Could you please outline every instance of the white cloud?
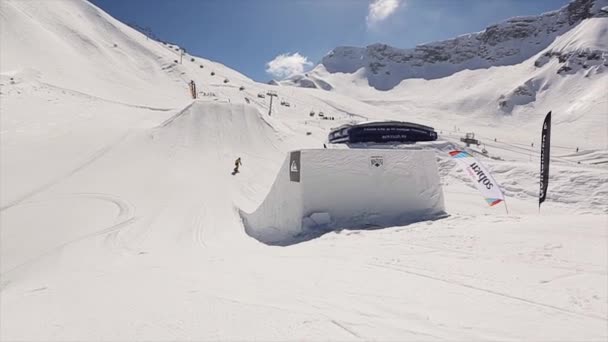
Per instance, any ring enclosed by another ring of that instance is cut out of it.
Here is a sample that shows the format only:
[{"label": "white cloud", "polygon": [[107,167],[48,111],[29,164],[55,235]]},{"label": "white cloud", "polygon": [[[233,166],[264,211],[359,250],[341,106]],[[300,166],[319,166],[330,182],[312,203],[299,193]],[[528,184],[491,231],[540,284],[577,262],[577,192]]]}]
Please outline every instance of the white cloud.
[{"label": "white cloud", "polygon": [[292,54],[287,53],[276,56],[274,59],[266,64],[266,72],[278,79],[284,79],[294,75],[303,73],[306,67],[312,66],[312,64],[307,57],[303,56],[296,52]]},{"label": "white cloud", "polygon": [[368,8],[369,12],[366,18],[366,20],[368,27],[372,27],[392,15],[402,4],[405,0],[369,0],[371,1]]}]

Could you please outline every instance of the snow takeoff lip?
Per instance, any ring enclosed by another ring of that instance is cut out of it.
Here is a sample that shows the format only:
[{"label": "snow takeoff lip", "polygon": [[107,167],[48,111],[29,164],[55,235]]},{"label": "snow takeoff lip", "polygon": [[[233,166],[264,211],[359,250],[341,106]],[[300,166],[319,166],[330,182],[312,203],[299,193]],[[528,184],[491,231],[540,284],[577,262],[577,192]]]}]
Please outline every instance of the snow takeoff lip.
[{"label": "snow takeoff lip", "polygon": [[267,197],[255,212],[249,213],[241,212],[246,231],[251,236],[267,244],[286,245],[296,243],[335,229],[348,228],[357,229],[387,227],[407,224],[423,220],[434,219],[445,215],[444,201],[434,152],[426,150],[381,150],[321,149],[294,151],[288,155]]}]

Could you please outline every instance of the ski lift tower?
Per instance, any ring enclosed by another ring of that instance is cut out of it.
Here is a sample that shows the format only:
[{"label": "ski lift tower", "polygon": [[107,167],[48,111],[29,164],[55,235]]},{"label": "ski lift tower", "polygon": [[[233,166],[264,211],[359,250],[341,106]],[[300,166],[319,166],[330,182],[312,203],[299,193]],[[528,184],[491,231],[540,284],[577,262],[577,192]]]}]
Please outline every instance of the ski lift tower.
[{"label": "ski lift tower", "polygon": [[472,144],[479,146],[481,143],[479,140],[475,139],[475,134],[471,132],[470,133],[466,133],[465,137],[461,137],[460,140],[462,142],[466,143],[467,148],[468,147]]},{"label": "ski lift tower", "polygon": [[180,51],[180,64],[182,64],[182,60],[184,55],[185,55],[186,51],[186,49],[184,48],[180,48],[179,53]]},{"label": "ski lift tower", "polygon": [[277,97],[278,96],[276,92],[277,91],[269,91],[265,94],[268,95],[270,98],[270,103],[268,115],[271,116],[272,106],[273,101],[273,97]]}]

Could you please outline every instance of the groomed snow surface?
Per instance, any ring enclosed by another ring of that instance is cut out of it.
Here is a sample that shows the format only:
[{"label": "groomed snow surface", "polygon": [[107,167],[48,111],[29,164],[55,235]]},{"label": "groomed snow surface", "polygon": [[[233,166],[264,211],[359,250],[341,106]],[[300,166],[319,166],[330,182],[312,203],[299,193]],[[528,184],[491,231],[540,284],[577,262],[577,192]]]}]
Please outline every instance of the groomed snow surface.
[{"label": "groomed snow surface", "polygon": [[[334,92],[259,84],[220,64],[189,55],[176,65],[175,49],[146,38],[84,1],[4,1],[0,8],[0,340],[84,341],[167,340],[393,340],[484,340],[605,341],[608,337],[608,184],[606,136],[602,133],[607,103],[599,94],[606,74],[583,75],[584,70],[560,79],[553,61],[537,71],[531,59],[520,65],[463,72],[434,81],[408,80],[386,94],[333,77]],[[441,141],[416,148],[392,145],[393,150],[322,148],[330,128],[354,121],[394,119],[435,125]],[[481,146],[468,149],[490,169],[505,193],[508,206],[488,207],[463,172],[444,151],[459,147],[458,138],[471,129],[489,151],[487,157],[479,153]],[[537,203],[540,124],[552,99],[554,115],[552,161],[548,200],[539,212]],[[467,108],[486,108],[520,81],[543,76],[549,86],[534,102],[518,106],[508,116]],[[410,222],[375,222],[399,212],[383,194],[410,207],[431,208],[434,219]],[[289,182],[285,161],[291,151],[300,151],[300,183]],[[268,234],[269,220],[276,218],[290,231],[288,237]],[[280,204],[302,211],[293,225],[285,223]],[[273,89],[280,95],[269,117],[269,101],[256,96]],[[355,209],[371,227],[348,224]],[[196,80],[200,99],[189,99],[188,81]],[[336,118],[330,121],[308,116],[311,109]],[[276,191],[292,187],[301,192],[300,198]],[[231,175],[236,157],[243,158],[239,174]],[[381,156],[382,168],[371,164],[372,157]],[[433,102],[451,89],[458,93]],[[246,216],[260,214],[255,226]],[[583,138],[579,129],[593,127]],[[278,105],[281,99],[291,103],[290,107]]]}]

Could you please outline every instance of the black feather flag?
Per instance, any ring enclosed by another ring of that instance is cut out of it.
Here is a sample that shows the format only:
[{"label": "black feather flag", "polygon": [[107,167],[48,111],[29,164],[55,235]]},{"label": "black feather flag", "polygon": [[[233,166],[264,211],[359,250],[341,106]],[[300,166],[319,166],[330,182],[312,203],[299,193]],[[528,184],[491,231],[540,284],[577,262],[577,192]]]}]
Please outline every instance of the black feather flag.
[{"label": "black feather flag", "polygon": [[550,150],[551,126],[551,110],[546,116],[543,124],[541,136],[541,154],[540,158],[541,163],[540,168],[540,181],[539,204],[539,209],[541,204],[545,201],[546,197],[549,179]]}]

